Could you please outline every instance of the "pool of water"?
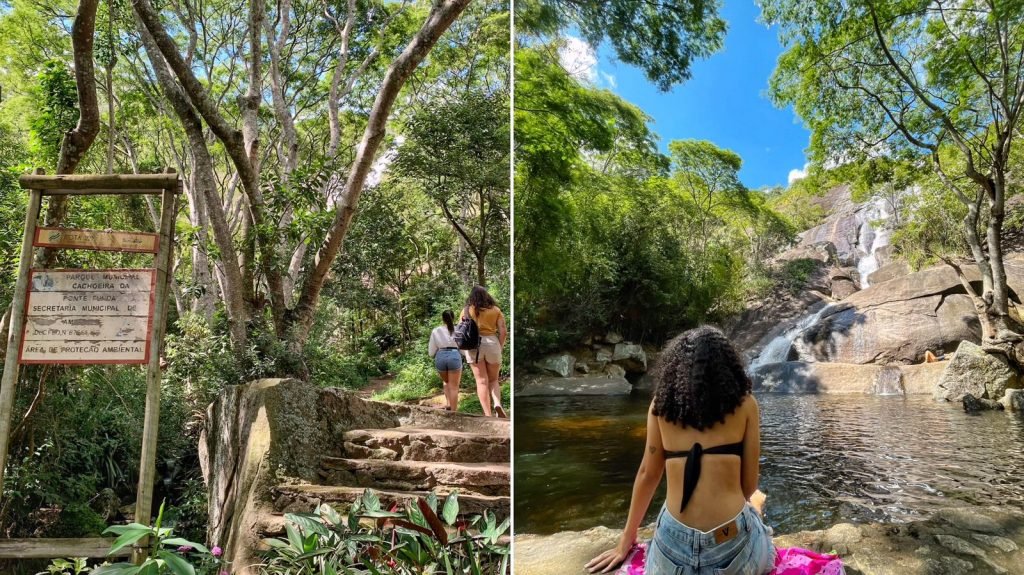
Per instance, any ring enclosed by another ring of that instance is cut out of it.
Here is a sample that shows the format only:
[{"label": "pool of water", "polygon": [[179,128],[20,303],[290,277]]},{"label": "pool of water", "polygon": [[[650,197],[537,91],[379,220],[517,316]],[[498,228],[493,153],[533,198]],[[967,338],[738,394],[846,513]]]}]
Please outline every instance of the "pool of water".
[{"label": "pool of water", "polygon": [[[903,521],[924,517],[941,508],[969,504],[1024,506],[1024,419],[1018,414],[997,412],[969,415],[953,406],[935,403],[930,397],[891,397],[764,394],[758,397],[762,416],[762,446],[761,489],[769,495],[765,519],[780,533],[824,528],[841,521]],[[625,522],[633,479],[642,454],[649,397],[636,394],[629,397],[562,397],[516,399],[514,490],[516,532],[544,534],[604,525],[618,528]],[[664,497],[664,480],[647,517],[651,522]]]}]

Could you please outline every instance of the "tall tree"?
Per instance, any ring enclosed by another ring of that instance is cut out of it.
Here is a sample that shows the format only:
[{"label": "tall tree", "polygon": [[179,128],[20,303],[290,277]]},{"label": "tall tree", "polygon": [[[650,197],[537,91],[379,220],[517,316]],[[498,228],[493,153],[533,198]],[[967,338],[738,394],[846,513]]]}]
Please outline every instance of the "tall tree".
[{"label": "tall tree", "polygon": [[984,344],[1024,361],[1021,328],[1009,315],[1009,295],[1003,261],[1002,236],[1006,199],[1013,191],[1008,170],[1024,112],[1024,3],[975,0],[965,2],[902,0],[893,2],[814,0],[763,0],[764,21],[779,25],[781,37],[787,48],[772,78],[772,93],[779,104],[791,104],[812,129],[812,152],[820,163],[839,163],[882,154],[898,158],[926,156],[948,192],[967,208],[962,228],[974,263],[982,279],[982,290],[975,290],[956,259],[937,253],[956,270],[975,307],[982,327]]},{"label": "tall tree", "polygon": [[508,102],[504,95],[468,92],[455,101],[422,108],[407,124],[404,131],[405,139],[395,163],[395,173],[420,181],[439,205],[445,218],[463,240],[476,260],[476,283],[486,285],[486,259],[497,240],[506,239],[508,235],[500,232],[508,227],[509,189],[508,159],[509,155]]}]

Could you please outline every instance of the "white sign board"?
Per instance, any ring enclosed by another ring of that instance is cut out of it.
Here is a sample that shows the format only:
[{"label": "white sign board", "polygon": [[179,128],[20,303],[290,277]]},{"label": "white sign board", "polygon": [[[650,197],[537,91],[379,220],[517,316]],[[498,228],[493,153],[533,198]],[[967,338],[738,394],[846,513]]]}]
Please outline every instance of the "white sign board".
[{"label": "white sign board", "polygon": [[24,333],[19,361],[24,364],[146,364],[149,360],[151,342],[156,273],[152,268],[121,270],[34,270],[30,272]]}]

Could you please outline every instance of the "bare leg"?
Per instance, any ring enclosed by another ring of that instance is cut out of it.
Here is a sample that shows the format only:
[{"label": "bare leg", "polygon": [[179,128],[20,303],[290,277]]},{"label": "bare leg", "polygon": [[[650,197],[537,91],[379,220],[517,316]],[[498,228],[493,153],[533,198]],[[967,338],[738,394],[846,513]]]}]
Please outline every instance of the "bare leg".
[{"label": "bare leg", "polygon": [[462,370],[448,371],[448,379],[445,388],[445,393],[448,404],[453,412],[458,409],[459,397],[459,388],[461,381]]},{"label": "bare leg", "polygon": [[442,382],[443,392],[446,398],[446,403],[448,396],[448,386],[449,388],[448,380],[448,376],[450,372],[446,371],[438,371],[438,374]]},{"label": "bare leg", "polygon": [[490,400],[490,395],[488,378],[486,366],[483,362],[470,363],[476,383],[478,397],[485,416],[492,417],[492,404]]},{"label": "bare leg", "polygon": [[488,389],[493,406],[501,406],[502,401],[499,380],[500,365],[498,364],[486,363],[487,376],[488,380]]}]

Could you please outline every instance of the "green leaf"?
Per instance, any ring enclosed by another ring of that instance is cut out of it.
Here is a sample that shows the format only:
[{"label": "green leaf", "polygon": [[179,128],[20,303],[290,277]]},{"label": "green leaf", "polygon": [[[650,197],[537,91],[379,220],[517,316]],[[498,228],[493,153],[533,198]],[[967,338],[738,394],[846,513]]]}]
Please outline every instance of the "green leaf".
[{"label": "green leaf", "polygon": [[457,491],[453,491],[448,496],[443,507],[442,516],[446,524],[453,525],[457,518],[459,510]]},{"label": "green leaf", "polygon": [[128,563],[117,563],[113,564],[103,565],[94,570],[91,575],[135,575],[140,571],[141,567]]},{"label": "green leaf", "polygon": [[149,528],[145,528],[143,529],[134,529],[126,530],[114,541],[108,554],[110,555],[129,545],[132,545],[141,539],[152,534]]},{"label": "green leaf", "polygon": [[167,551],[158,551],[158,557],[164,560],[168,568],[176,575],[195,575],[196,573],[195,568],[184,558],[174,553]]},{"label": "green leaf", "polygon": [[209,554],[210,552],[208,548],[201,544],[187,540],[183,538],[170,538],[161,541],[162,545],[169,547],[175,547],[186,546],[194,548],[197,552]]}]

